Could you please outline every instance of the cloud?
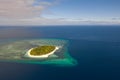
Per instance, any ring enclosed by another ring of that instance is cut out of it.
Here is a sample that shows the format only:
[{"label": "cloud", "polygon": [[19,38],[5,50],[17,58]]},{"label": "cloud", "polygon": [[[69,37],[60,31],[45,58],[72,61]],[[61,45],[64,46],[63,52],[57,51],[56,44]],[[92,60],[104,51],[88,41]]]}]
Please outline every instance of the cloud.
[{"label": "cloud", "polygon": [[53,18],[48,19],[50,18],[37,17],[33,17],[35,18],[22,19],[10,20],[4,20],[0,21],[0,24],[3,25],[19,26],[32,26],[47,25],[120,25],[120,21],[116,21],[115,19],[115,21],[109,20],[103,20],[105,21],[101,20],[91,20],[87,19],[89,20],[85,19],[73,19],[61,18],[51,19]]},{"label": "cloud", "polygon": [[[52,4],[52,3],[44,1],[37,2],[36,0],[0,0],[0,18],[6,18],[10,19],[8,18],[12,19],[10,18],[14,19],[27,18],[28,18],[40,16],[43,10],[47,8],[46,7],[53,5]],[[36,3],[38,4],[35,4]]]},{"label": "cloud", "polygon": [[120,20],[120,18],[112,18],[112,20]]},{"label": "cloud", "polygon": [[51,0],[53,1],[45,0],[0,0],[0,25],[74,25],[93,24],[97,25],[100,24],[120,24],[120,18],[114,18],[111,20],[95,20],[77,19],[61,18],[46,18],[42,17],[42,15],[43,11],[44,11],[51,6],[58,4],[61,0]]}]

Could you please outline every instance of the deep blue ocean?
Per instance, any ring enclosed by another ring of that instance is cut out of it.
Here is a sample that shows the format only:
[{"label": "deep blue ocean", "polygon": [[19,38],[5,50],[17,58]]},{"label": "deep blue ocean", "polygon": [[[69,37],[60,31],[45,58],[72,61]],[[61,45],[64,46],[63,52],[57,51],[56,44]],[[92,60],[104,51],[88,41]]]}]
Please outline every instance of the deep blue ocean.
[{"label": "deep blue ocean", "polygon": [[37,27],[39,26],[20,27],[11,27],[9,26],[3,27],[1,25],[0,30],[0,40],[13,39],[19,39],[24,38],[28,39],[33,38],[50,38],[65,39],[69,40],[69,45],[68,50],[69,48],[70,55],[78,61],[78,65],[73,67],[59,67],[43,65],[35,64],[16,63],[0,62],[0,80],[120,80],[120,26],[45,26]]}]

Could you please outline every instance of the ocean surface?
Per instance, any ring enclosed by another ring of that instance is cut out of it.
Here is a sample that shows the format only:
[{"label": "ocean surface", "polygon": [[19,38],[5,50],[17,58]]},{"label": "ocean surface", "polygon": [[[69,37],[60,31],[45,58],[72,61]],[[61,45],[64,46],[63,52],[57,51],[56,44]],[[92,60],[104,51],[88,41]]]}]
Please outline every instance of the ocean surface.
[{"label": "ocean surface", "polygon": [[41,38],[50,38],[61,39],[65,39],[69,40],[69,45],[68,50],[69,48],[70,55],[78,61],[78,65],[73,67],[59,67],[43,65],[35,64],[16,63],[0,62],[0,80],[120,80],[120,26],[42,26],[40,27],[36,26],[22,27],[18,27],[2,26],[0,28],[0,40],[1,42],[8,39],[22,39]]}]

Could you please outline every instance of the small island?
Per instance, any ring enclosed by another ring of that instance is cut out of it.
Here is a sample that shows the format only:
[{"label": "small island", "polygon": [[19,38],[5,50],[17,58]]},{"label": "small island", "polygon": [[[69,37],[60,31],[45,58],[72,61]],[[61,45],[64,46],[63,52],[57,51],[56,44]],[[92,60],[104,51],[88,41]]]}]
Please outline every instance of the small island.
[{"label": "small island", "polygon": [[55,51],[59,49],[59,47],[55,46],[47,45],[43,45],[45,46],[41,46],[33,48],[32,48],[29,50],[27,52],[28,57],[33,58],[46,58],[50,55],[54,54]]}]

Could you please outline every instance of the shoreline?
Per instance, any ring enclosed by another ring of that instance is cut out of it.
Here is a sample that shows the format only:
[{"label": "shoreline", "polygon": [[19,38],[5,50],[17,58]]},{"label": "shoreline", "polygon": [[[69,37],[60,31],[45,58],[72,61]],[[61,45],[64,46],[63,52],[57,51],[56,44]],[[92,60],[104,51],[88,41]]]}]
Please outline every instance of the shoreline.
[{"label": "shoreline", "polygon": [[27,51],[27,56],[31,58],[48,58],[50,55],[55,54],[53,53],[61,47],[56,46],[54,50],[51,52],[47,54],[38,56],[34,56],[30,54],[31,50],[35,48],[32,48]]}]

